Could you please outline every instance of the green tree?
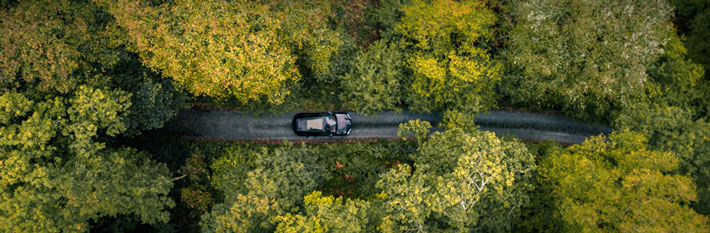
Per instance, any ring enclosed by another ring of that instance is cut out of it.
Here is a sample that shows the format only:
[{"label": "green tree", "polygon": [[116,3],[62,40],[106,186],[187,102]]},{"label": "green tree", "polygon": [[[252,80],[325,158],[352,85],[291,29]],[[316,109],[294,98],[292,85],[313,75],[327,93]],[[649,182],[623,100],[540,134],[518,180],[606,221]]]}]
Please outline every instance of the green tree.
[{"label": "green tree", "polygon": [[[214,206],[211,212],[202,219],[201,225],[204,231],[213,232],[225,231],[252,232],[274,231],[278,223],[277,216],[283,216],[288,213],[296,213],[303,204],[303,197],[321,186],[324,177],[324,169],[317,161],[318,155],[306,147],[285,146],[270,150],[263,148],[249,154],[233,154],[218,160],[213,166],[216,172],[211,180],[224,197],[225,202]],[[252,165],[239,163],[245,159],[253,161]],[[245,149],[242,153],[248,153]]]},{"label": "green tree", "polygon": [[545,158],[542,162],[539,170],[541,178],[549,180],[554,184],[554,197],[559,204],[555,215],[565,223],[564,230],[578,232],[627,232],[631,231],[654,232],[669,232],[673,231],[700,232],[708,231],[708,219],[689,208],[688,204],[695,200],[695,185],[688,176],[668,174],[678,167],[678,160],[671,153],[659,151],[649,150],[646,138],[639,134],[626,131],[613,133],[608,141],[603,137],[595,137],[580,145],[573,146],[564,151],[555,153]]},{"label": "green tree", "polygon": [[674,7],[675,13],[674,22],[675,26],[679,29],[682,34],[688,34],[690,24],[697,14],[707,9],[710,5],[710,1],[706,0],[669,0],[670,4]]},{"label": "green tree", "polygon": [[649,144],[653,149],[671,151],[679,161],[678,171],[694,178],[698,186],[697,212],[706,213],[710,204],[710,185],[707,181],[710,177],[710,158],[708,154],[710,147],[710,125],[703,119],[692,121],[692,112],[684,108],[653,103],[655,104],[639,104],[622,112],[616,120],[616,128],[630,129],[648,136]]},{"label": "green tree", "polygon": [[383,190],[377,197],[384,201],[383,210],[388,214],[382,221],[382,228],[386,230],[413,231],[430,231],[445,230],[462,232],[475,231],[509,231],[517,219],[520,207],[528,200],[526,193],[531,187],[529,183],[534,166],[532,155],[518,142],[499,140],[493,133],[477,131],[465,132],[458,128],[452,128],[441,133],[436,131],[412,156],[415,167],[405,164],[393,168],[378,181],[377,187]]},{"label": "green tree", "polygon": [[275,232],[368,232],[367,226],[368,222],[367,210],[370,206],[368,202],[360,200],[345,199],[341,197],[335,198],[332,196],[322,196],[321,192],[316,191],[304,197],[305,211],[305,215],[298,215],[287,214],[276,218],[279,224]]},{"label": "green tree", "polygon": [[410,109],[423,112],[440,111],[451,109],[467,112],[483,112],[495,104],[493,88],[500,80],[501,65],[492,60],[486,44],[493,36],[493,31],[491,27],[495,22],[495,16],[483,3],[472,1],[465,1],[437,0],[430,3],[423,1],[415,1],[401,9],[403,15],[398,23],[394,27],[393,40],[401,39],[408,47],[406,51],[407,65],[412,72],[406,99]]},{"label": "green tree", "polygon": [[595,0],[573,1],[546,1],[514,1],[513,14],[518,22],[510,34],[510,43],[506,53],[507,59],[511,65],[510,72],[505,78],[503,91],[514,104],[523,104],[527,107],[542,109],[558,109],[576,117],[591,119],[608,116],[612,110],[632,105],[643,95],[650,80],[645,71],[663,52],[662,46],[667,42],[672,29],[669,20],[673,10],[665,0],[650,1],[599,1]]},{"label": "green tree", "polygon": [[148,155],[129,148],[109,148],[97,138],[104,136],[115,136],[126,130],[121,122],[129,105],[127,93],[120,91],[109,91],[80,86],[75,96],[70,98],[57,97],[39,101],[31,100],[21,93],[10,91],[0,96],[0,169],[0,195],[4,198],[0,205],[0,230],[11,232],[48,232],[71,231],[84,232],[90,229],[89,223],[104,216],[135,215],[141,222],[149,224],[168,221],[168,214],[165,209],[173,206],[173,202],[166,196],[172,185],[166,166],[150,160]]},{"label": "green tree", "polygon": [[705,72],[701,64],[698,64],[689,58],[687,49],[683,44],[680,37],[673,33],[670,37],[668,43],[663,47],[664,53],[658,60],[650,66],[647,72],[651,81],[648,86],[647,91],[650,98],[649,102],[684,108],[692,111],[692,117],[695,119],[706,116],[710,111],[710,103],[707,99],[708,95],[708,82],[703,79]]},{"label": "green tree", "polygon": [[273,232],[273,227],[269,224],[270,220],[273,216],[277,216],[284,211],[271,199],[263,197],[247,196],[238,193],[229,205],[225,204],[215,205],[210,213],[203,215],[203,219],[200,223],[203,232],[231,232],[240,233],[263,232]]},{"label": "green tree", "polygon": [[699,63],[703,64],[707,71],[710,67],[710,59],[707,55],[710,51],[710,44],[706,42],[705,38],[710,35],[710,28],[706,22],[710,19],[710,1],[706,0],[670,0],[671,4],[675,7],[675,16],[674,21],[680,33],[685,35],[688,39],[685,44],[689,49],[690,58]]},{"label": "green tree", "polygon": [[127,129],[124,134],[129,136],[138,135],[142,131],[162,128],[167,122],[177,116],[179,110],[185,107],[187,99],[185,94],[179,89],[175,87],[170,79],[163,78],[159,75],[142,66],[136,55],[131,54],[118,65],[105,74],[112,80],[110,87],[127,91],[131,94],[130,100],[131,106],[128,110],[128,114],[123,120],[123,124]]},{"label": "green tree", "polygon": [[707,2],[704,10],[696,15],[691,22],[690,27],[690,31],[687,36],[687,46],[689,49],[689,54],[692,59],[697,62],[702,63],[706,70],[710,70],[710,56],[707,55],[710,54],[710,44],[707,40],[708,36],[710,36],[710,25],[706,22],[710,21],[710,9],[706,6],[710,6],[710,2]]},{"label": "green tree", "polygon": [[115,2],[105,1],[120,26],[126,30],[135,45],[131,49],[139,54],[146,65],[173,79],[194,95],[203,95],[221,99],[234,98],[244,104],[252,102],[260,103],[281,104],[290,93],[292,84],[305,75],[315,76],[329,72],[331,57],[342,43],[336,33],[328,28],[327,18],[330,14],[327,3],[318,1],[292,2],[270,1],[257,2],[243,1],[219,1],[195,2],[190,0],[169,2],[157,5],[144,1],[125,1]]},{"label": "green tree", "polygon": [[418,120],[411,120],[405,123],[400,123],[398,127],[398,136],[406,139],[406,137],[415,137],[420,144],[428,135],[431,127],[431,124],[427,121],[422,121]]},{"label": "green tree", "polygon": [[121,44],[114,42],[113,26],[96,11],[101,11],[95,5],[72,1],[23,1],[15,7],[0,11],[0,32],[4,35],[0,40],[0,90],[16,90],[22,88],[35,88],[40,91],[54,91],[62,93],[69,93],[84,80],[89,79],[99,85],[106,82],[99,77],[94,77],[96,69],[102,66],[110,66],[119,62],[121,54],[115,50]]},{"label": "green tree", "polygon": [[439,124],[445,128],[451,129],[456,128],[463,130],[465,132],[475,132],[478,128],[474,121],[474,116],[471,114],[464,113],[454,110],[448,110],[443,113],[443,122]]},{"label": "green tree", "polygon": [[56,1],[34,0],[24,1],[14,7],[0,11],[0,33],[5,35],[0,40],[0,93],[12,90],[40,96],[57,94],[68,95],[75,91],[78,86],[84,85],[100,89],[120,89],[131,93],[131,106],[128,116],[122,119],[128,135],[136,135],[142,130],[159,128],[178,113],[184,102],[184,96],[176,90],[168,80],[162,79],[158,75],[143,67],[136,56],[125,50],[129,37],[116,24],[114,18],[100,7],[90,2],[67,0]]},{"label": "green tree", "polygon": [[707,123],[710,110],[710,103],[707,97],[710,86],[707,81],[703,79],[704,71],[702,66],[694,63],[688,58],[686,50],[679,36],[673,35],[670,40],[664,47],[665,54],[650,67],[648,73],[654,82],[646,90],[651,98],[620,110],[613,123],[616,129],[630,129],[648,136],[650,147],[657,150],[670,150],[679,160],[679,172],[693,177],[698,187],[698,200],[695,204],[696,211],[707,214],[710,207],[710,191],[707,180],[710,176],[710,158],[706,155],[710,148],[710,144],[705,135],[710,134],[710,124]]},{"label": "green tree", "polygon": [[307,194],[317,189],[322,183],[324,173],[324,169],[317,161],[317,155],[313,154],[309,148],[303,147],[299,148],[280,148],[271,153],[260,153],[256,159],[257,165],[255,169],[247,173],[247,177],[245,181],[249,194],[254,196],[263,197],[275,198],[280,207],[286,210],[290,210],[302,204],[302,198]]},{"label": "green tree", "polygon": [[351,69],[342,79],[343,90],[340,96],[341,101],[351,109],[359,113],[371,115],[378,111],[389,110],[399,110],[404,94],[403,87],[405,78],[404,69],[405,69],[404,56],[398,43],[389,43],[385,40],[380,40],[375,42],[365,51],[360,51],[354,61]]}]

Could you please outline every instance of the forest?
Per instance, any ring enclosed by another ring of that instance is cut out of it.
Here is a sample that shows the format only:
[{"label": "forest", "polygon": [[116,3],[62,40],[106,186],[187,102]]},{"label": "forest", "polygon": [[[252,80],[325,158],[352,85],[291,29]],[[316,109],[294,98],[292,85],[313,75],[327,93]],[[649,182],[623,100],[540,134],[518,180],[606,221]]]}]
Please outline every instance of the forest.
[{"label": "forest", "polygon": [[[710,232],[710,71],[710,0],[200,0],[0,0],[0,232]],[[345,111],[372,116],[382,111],[406,111],[443,114],[441,126],[416,119],[399,125],[398,139],[325,143],[266,143],[187,139],[163,130],[184,109],[205,108],[228,108],[260,115],[300,111]],[[530,141],[480,130],[473,117],[494,109],[552,113],[613,128],[612,134],[590,137],[582,144],[568,146],[552,141]]]}]

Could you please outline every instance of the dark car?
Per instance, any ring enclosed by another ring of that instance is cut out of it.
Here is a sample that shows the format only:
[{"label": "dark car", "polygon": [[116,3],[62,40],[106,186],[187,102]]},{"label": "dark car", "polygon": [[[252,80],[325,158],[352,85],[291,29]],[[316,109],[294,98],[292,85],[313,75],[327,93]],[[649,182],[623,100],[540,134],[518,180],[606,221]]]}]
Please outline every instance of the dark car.
[{"label": "dark car", "polygon": [[352,121],[350,115],[346,112],[322,112],[320,113],[299,113],[295,115],[292,122],[292,126],[295,133],[300,136],[334,136],[332,135],[342,136],[349,135],[351,130]]}]

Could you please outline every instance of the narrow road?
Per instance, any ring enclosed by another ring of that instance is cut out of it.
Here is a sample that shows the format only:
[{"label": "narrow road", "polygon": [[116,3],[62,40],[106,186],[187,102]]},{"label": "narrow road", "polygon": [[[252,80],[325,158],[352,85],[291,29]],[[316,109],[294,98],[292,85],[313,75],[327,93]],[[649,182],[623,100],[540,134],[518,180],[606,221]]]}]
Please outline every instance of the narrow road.
[{"label": "narrow road", "polygon": [[[287,113],[279,115],[267,115],[256,117],[248,113],[231,111],[206,111],[184,110],[178,116],[176,120],[166,127],[168,131],[181,134],[185,136],[210,139],[235,140],[280,140],[284,139],[293,140],[319,140],[328,139],[328,137],[300,137],[295,135],[291,128],[291,121],[294,113]],[[591,125],[557,116],[527,113],[521,112],[491,111],[476,118],[476,122],[482,130],[492,131],[499,135],[509,134],[521,138],[535,140],[546,140],[550,139],[569,144],[579,144],[588,136],[611,133],[611,128]],[[344,138],[390,138],[397,137],[398,125],[413,119],[418,119],[431,122],[433,126],[437,126],[443,120],[439,114],[420,114],[404,111],[399,114],[395,112],[381,112],[373,117],[367,117],[357,114],[351,113],[353,124],[352,133]],[[432,130],[442,130],[436,127]],[[336,135],[333,139],[341,138]]]}]

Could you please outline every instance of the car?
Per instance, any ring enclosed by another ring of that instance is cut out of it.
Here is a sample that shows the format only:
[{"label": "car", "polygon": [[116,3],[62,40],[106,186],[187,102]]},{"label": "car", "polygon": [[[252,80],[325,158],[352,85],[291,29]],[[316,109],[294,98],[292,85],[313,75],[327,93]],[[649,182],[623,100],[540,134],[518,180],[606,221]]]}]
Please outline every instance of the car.
[{"label": "car", "polygon": [[352,123],[351,116],[346,112],[307,112],[303,113],[298,113],[293,116],[292,127],[295,134],[301,136],[345,136],[350,134]]}]

